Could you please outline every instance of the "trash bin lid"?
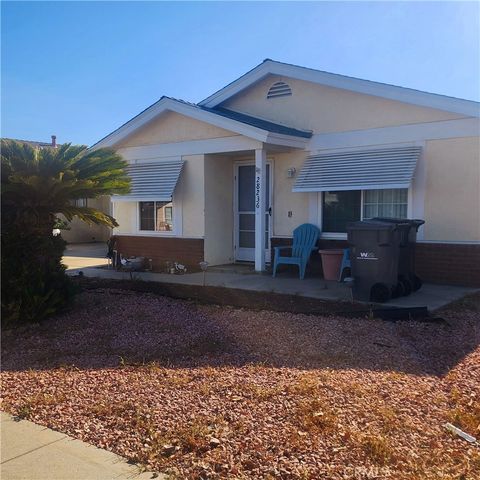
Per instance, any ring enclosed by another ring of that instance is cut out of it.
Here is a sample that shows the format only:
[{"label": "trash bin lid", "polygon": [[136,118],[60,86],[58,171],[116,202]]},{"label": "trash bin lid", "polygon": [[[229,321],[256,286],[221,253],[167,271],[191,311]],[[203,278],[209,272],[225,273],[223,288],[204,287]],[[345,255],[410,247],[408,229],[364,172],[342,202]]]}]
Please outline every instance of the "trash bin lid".
[{"label": "trash bin lid", "polygon": [[397,228],[396,224],[392,223],[383,222],[377,221],[378,222],[372,221],[358,221],[352,222],[347,223],[347,231],[364,230],[376,230],[374,231],[383,230],[392,231]]},{"label": "trash bin lid", "polygon": [[415,228],[418,232],[418,228],[425,223],[425,221],[420,219],[407,219],[388,217],[376,217],[371,220],[376,221],[377,221],[395,224],[408,224],[411,228]]}]

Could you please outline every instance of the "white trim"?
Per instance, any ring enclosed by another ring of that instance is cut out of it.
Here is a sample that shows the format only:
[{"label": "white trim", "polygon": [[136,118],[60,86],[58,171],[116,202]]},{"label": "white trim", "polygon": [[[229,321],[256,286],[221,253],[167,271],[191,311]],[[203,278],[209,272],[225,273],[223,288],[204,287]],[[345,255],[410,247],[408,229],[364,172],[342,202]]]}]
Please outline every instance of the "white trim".
[{"label": "white trim", "polygon": [[480,136],[480,119],[476,118],[461,119],[421,123],[379,128],[313,135],[307,147],[305,147],[313,153],[327,149],[345,148],[387,144],[413,142],[441,139]]},{"label": "white trim", "polygon": [[233,152],[251,150],[261,147],[262,143],[240,135],[236,135],[231,137],[224,137],[211,139],[159,144],[120,148],[118,151],[126,160],[144,160],[142,161],[155,160],[178,156]]},{"label": "white trim", "polygon": [[310,82],[336,88],[348,90],[360,93],[389,99],[411,104],[472,116],[480,116],[480,102],[446,96],[372,81],[360,79],[278,62],[268,59],[244,75],[199,103],[201,106],[214,107],[261,80],[269,75],[276,75]]},{"label": "white trim", "polygon": [[266,151],[264,147],[263,148],[255,150],[255,270],[260,272],[265,270],[265,239],[266,223],[265,219],[266,213],[266,203],[265,199],[266,181]]},{"label": "white trim", "polygon": [[[277,134],[272,134],[267,130],[252,126],[239,121],[204,110],[194,105],[187,104],[167,97],[164,97],[157,102],[96,143],[90,148],[94,149],[113,146],[155,118],[168,111],[177,113],[215,126],[256,140],[261,142],[276,143]],[[297,137],[285,135],[279,135],[279,145],[288,145],[294,147],[300,142],[305,145],[308,140],[301,137]]]}]

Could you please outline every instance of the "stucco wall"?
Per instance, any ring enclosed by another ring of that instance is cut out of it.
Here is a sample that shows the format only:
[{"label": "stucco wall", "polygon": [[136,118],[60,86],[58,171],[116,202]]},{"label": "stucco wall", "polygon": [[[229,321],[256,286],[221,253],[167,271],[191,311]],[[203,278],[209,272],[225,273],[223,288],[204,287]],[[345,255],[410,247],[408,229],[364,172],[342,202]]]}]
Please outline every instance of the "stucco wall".
[{"label": "stucco wall", "polygon": [[237,135],[230,131],[196,120],[174,112],[166,112],[158,118],[152,121],[132,134],[116,146],[116,148],[167,143],[225,137]]},{"label": "stucco wall", "polygon": [[205,233],[205,195],[204,172],[204,155],[192,155],[182,157],[185,162],[181,176],[174,194],[178,193],[182,208],[183,237],[203,237]]},{"label": "stucco wall", "polygon": [[[304,193],[297,193],[291,192],[296,178],[287,178],[287,170],[292,167],[296,168],[297,174],[300,170],[307,156],[307,152],[300,151],[290,153],[276,154],[272,157],[274,165],[273,214],[273,236],[290,236],[294,228],[303,223],[308,222],[308,194]],[[288,216],[288,211],[292,211],[292,217]]]},{"label": "stucco wall", "polygon": [[[69,243],[79,243],[99,241],[102,242],[107,241],[110,236],[111,230],[105,226],[93,225],[89,225],[75,217],[69,224],[71,230],[62,230],[61,236]],[[98,209],[105,213],[110,214],[110,202],[109,197],[105,196],[95,199],[87,199],[87,206],[89,207]]]},{"label": "stucco wall", "polygon": [[438,241],[480,241],[480,141],[479,137],[461,138],[430,141],[426,142],[425,158],[426,164],[425,225],[425,240]]},{"label": "stucco wall", "polygon": [[137,202],[115,202],[113,209],[113,215],[119,225],[120,226],[113,230],[113,234],[128,234],[135,233],[136,229],[137,215]]},{"label": "stucco wall", "polygon": [[219,155],[209,155],[205,157],[205,260],[211,265],[219,265],[233,262],[234,257],[233,244],[233,162],[231,158]]},{"label": "stucco wall", "polygon": [[[320,85],[305,81],[276,76],[270,76],[226,101],[221,106],[301,129],[312,130],[317,133],[324,133],[366,129],[373,128],[460,118],[462,115],[412,105],[395,101]],[[292,96],[280,97],[267,100],[266,96],[271,85],[278,81],[283,81],[289,84],[292,90]]]}]

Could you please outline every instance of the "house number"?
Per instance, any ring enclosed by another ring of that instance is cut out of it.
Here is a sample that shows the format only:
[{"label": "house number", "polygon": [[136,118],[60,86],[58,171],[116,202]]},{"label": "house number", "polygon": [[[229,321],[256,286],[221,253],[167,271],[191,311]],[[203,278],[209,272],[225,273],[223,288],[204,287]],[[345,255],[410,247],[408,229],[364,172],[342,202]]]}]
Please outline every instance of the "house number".
[{"label": "house number", "polygon": [[256,209],[259,209],[260,207],[260,188],[261,184],[260,180],[260,176],[257,176],[256,178],[255,191],[255,205]]}]

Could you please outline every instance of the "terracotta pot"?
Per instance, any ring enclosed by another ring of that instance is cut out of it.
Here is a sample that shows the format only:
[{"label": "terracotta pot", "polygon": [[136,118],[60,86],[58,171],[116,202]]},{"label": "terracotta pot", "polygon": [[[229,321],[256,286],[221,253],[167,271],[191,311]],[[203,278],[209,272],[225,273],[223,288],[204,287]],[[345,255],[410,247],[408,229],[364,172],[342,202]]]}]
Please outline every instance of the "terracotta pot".
[{"label": "terracotta pot", "polygon": [[321,257],[323,272],[325,280],[333,280],[338,281],[340,273],[340,269],[342,261],[343,255],[343,249],[327,249],[323,250],[319,250]]}]

